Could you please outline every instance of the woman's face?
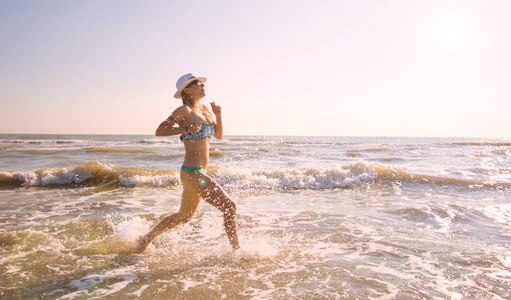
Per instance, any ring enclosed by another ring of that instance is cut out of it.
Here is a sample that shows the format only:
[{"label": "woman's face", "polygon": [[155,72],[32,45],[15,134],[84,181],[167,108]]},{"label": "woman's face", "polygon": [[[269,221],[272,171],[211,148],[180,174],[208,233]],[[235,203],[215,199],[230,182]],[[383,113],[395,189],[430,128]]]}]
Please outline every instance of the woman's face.
[{"label": "woman's face", "polygon": [[191,96],[194,99],[199,99],[205,96],[205,87],[204,83],[200,82],[199,80],[195,80],[185,87],[184,92]]}]

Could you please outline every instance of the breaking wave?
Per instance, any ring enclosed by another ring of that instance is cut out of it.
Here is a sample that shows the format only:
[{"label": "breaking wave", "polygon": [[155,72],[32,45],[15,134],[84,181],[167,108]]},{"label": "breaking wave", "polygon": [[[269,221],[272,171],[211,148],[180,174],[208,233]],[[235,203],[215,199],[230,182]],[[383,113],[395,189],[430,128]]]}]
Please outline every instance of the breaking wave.
[{"label": "breaking wave", "polygon": [[[438,176],[411,174],[398,168],[360,161],[360,162],[344,164],[337,167],[316,167],[297,169],[252,170],[229,167],[208,167],[208,174],[214,177],[223,187],[235,189],[277,190],[310,190],[343,189],[356,187],[368,184],[391,182],[440,185],[445,186],[462,186],[470,188],[478,187],[503,188],[511,187],[509,183],[485,183],[472,180]],[[24,172],[0,172],[0,187],[4,189],[24,187],[72,187],[105,186],[136,187],[136,186],[163,187],[175,186],[179,184],[179,174],[177,170],[155,170],[138,168],[118,167],[110,164],[99,162],[93,162],[70,168],[50,168]]]},{"label": "breaking wave", "polygon": [[73,168],[54,168],[39,169],[34,171],[20,172],[0,172],[0,187],[4,188],[27,187],[73,187],[102,186],[113,185],[129,187],[145,185],[154,186],[170,186],[177,185],[179,181],[177,171],[173,170],[167,170],[163,171],[137,168],[133,168],[117,167],[110,164],[98,162],[93,162],[80,165]]}]

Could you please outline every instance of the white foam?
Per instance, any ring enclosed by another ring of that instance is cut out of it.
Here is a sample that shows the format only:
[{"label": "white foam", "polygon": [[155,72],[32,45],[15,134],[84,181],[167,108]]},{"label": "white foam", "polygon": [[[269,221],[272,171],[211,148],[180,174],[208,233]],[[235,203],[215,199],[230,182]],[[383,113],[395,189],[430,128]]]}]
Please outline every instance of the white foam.
[{"label": "white foam", "polygon": [[115,236],[119,238],[121,241],[130,242],[136,242],[137,238],[149,231],[150,225],[148,221],[137,216],[131,219],[127,220],[121,222],[115,226],[114,231]]},{"label": "white foam", "polygon": [[7,172],[2,172],[1,174],[7,177],[11,177],[15,180],[23,183],[24,186],[29,186],[34,185],[37,181],[37,175],[36,173],[31,171],[26,171],[28,172],[17,172],[13,173]]},{"label": "white foam", "polygon": [[223,226],[223,219],[222,214],[218,211],[209,211],[211,212],[206,212],[197,220],[199,225],[199,231],[198,233],[200,236],[203,241],[217,239],[226,233]]},{"label": "white foam", "polygon": [[453,220],[456,216],[450,209],[445,209],[444,212],[448,215],[444,217],[443,217],[439,215],[432,210],[430,206],[427,206],[427,207],[426,211],[433,216],[440,226],[440,230],[436,230],[440,233],[442,233],[446,234],[450,232],[450,228]]},{"label": "white foam", "polygon": [[120,176],[120,181],[122,186],[129,187],[141,186],[145,186],[149,185],[155,187],[166,187],[176,185],[179,181],[178,175],[172,175],[163,175],[147,176],[135,175],[130,177],[126,177]]},{"label": "white foam", "polygon": [[267,258],[276,256],[279,253],[276,241],[272,241],[269,237],[259,236],[246,236],[242,235],[240,238],[240,243],[242,244],[242,248],[234,252],[235,257],[242,258]]},{"label": "white foam", "polygon": [[495,205],[489,206],[484,209],[484,214],[488,217],[493,219],[500,223],[505,224],[510,224],[511,222],[511,204],[503,204],[499,205]]},{"label": "white foam", "polygon": [[180,144],[178,140],[174,139],[158,138],[147,138],[149,139],[144,139],[137,142],[137,143],[148,144],[174,144],[178,145]]},{"label": "white foam", "polygon": [[205,283],[203,282],[198,282],[190,280],[183,279],[178,281],[183,284],[183,289],[184,291],[188,291],[189,289],[200,285]]},{"label": "white foam", "polygon": [[[114,178],[118,178],[122,186],[130,187],[141,186],[166,187],[176,185],[179,181],[178,174],[148,175],[141,175],[128,173],[124,173],[122,169],[116,167],[110,164],[101,162],[96,162],[72,168],[44,169],[34,171],[16,172],[0,172],[0,177],[11,178],[26,187],[37,186],[65,185],[82,183],[90,179],[102,180],[101,175],[97,175],[98,172],[109,174]],[[93,178],[95,176],[98,178]]]},{"label": "white foam", "polygon": [[[43,186],[54,185],[77,184],[81,183],[92,177],[93,170],[87,167],[83,168],[78,167],[69,169],[65,168],[57,169],[44,169],[37,172],[32,171],[20,172],[1,172],[0,174],[6,177],[10,177],[17,181],[21,182],[23,186]],[[94,165],[99,167],[106,171],[113,171],[113,166],[105,163],[95,162]]]},{"label": "white foam", "polygon": [[[113,269],[115,270],[108,271],[103,274],[89,274],[82,278],[73,281],[67,286],[70,288],[77,289],[77,291],[69,293],[59,298],[60,299],[69,299],[82,298],[85,296],[106,296],[114,294],[122,290],[135,280],[138,279],[136,275],[129,273],[121,269]],[[122,279],[122,280],[109,285],[105,288],[98,288],[98,285],[103,285],[103,282],[110,279]]]},{"label": "white foam", "polygon": [[145,289],[146,289],[150,286],[148,285],[144,285],[141,287],[136,291],[132,293],[126,294],[129,295],[135,295],[137,297],[141,297],[141,295]]},{"label": "white foam", "polygon": [[503,265],[507,268],[510,268],[511,270],[511,255],[500,255],[502,256],[498,256],[498,258]]},{"label": "white foam", "polygon": [[304,189],[319,190],[323,189],[346,188],[357,186],[373,182],[377,177],[376,172],[367,164],[361,162],[354,164],[349,164],[338,167],[325,168],[321,167],[300,169],[277,169],[266,171],[262,171],[242,170],[228,167],[220,169],[216,172],[215,177],[221,184],[231,188],[244,189],[282,189],[287,190]]}]

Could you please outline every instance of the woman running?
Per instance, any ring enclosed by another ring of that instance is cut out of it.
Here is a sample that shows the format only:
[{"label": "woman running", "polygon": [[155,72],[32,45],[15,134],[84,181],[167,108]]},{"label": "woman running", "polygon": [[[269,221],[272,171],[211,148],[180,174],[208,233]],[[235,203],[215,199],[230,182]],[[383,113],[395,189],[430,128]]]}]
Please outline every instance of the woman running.
[{"label": "woman running", "polygon": [[177,108],[166,120],[162,122],[156,130],[156,136],[170,136],[180,134],[185,148],[185,158],[179,175],[183,185],[183,191],[180,210],[175,214],[166,217],[149,232],[139,238],[136,251],[141,254],[151,242],[163,232],[183,223],[190,221],[200,202],[201,198],[217,208],[223,213],[224,224],[228,239],[234,250],[239,248],[236,219],[236,205],[217,182],[213,178],[206,174],[209,158],[209,143],[212,136],[218,139],[222,139],[223,133],[221,107],[211,102],[213,113],[200,101],[205,95],[205,77],[194,77],[190,72],[180,77],[176,84],[177,91],[173,97],[182,99],[183,105]]}]

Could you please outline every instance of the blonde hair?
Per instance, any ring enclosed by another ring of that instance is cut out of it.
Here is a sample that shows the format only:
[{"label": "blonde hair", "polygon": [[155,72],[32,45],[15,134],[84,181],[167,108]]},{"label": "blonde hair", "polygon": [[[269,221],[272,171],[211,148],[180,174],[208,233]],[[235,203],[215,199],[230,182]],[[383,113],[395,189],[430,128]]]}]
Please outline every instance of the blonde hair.
[{"label": "blonde hair", "polygon": [[192,97],[185,92],[184,93],[184,89],[181,93],[181,94],[183,105],[187,105],[191,106],[192,98]]}]

